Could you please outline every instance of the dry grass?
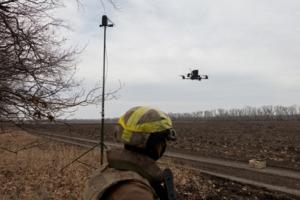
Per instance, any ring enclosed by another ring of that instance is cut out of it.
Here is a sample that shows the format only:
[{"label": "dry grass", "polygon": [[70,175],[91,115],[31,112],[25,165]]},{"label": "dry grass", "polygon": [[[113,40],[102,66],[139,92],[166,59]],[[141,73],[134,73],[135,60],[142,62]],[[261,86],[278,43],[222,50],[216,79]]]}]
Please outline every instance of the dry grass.
[{"label": "dry grass", "polygon": [[[0,193],[1,199],[57,199],[78,199],[84,187],[86,179],[93,169],[77,162],[62,172],[59,170],[71,160],[86,150],[84,149],[52,142],[44,143],[48,141],[22,132],[16,133],[8,133],[0,135],[1,146],[2,146],[15,150],[20,148],[27,144],[38,141],[41,145],[25,150],[20,151],[16,154],[2,150],[0,150],[1,159],[0,170]],[[95,151],[90,153],[81,160],[93,166],[97,167],[100,156],[97,151]]]},{"label": "dry grass", "polygon": [[[37,200],[60,199],[80,199],[86,181],[93,169],[77,162],[62,172],[59,170],[86,149],[81,148],[69,145],[49,141],[45,139],[34,136],[21,131],[14,131],[14,133],[6,133],[0,135],[1,147],[7,148],[13,151],[20,149],[27,145],[38,145],[33,148],[25,149],[15,154],[4,150],[0,150],[1,159],[0,170],[0,198],[5,200],[12,199],[28,199]],[[205,183],[205,179],[201,178],[199,175],[195,175],[192,171],[181,168],[177,168],[170,160],[158,163],[163,167],[168,167],[173,169],[176,186],[180,191],[180,199],[199,199],[200,195],[204,199],[207,194],[211,191],[211,187]],[[93,151],[80,160],[95,167],[99,167],[99,162],[100,156],[98,151]]]},{"label": "dry grass", "polygon": [[[81,199],[81,194],[83,191],[86,180],[94,169],[80,163],[75,163],[64,171],[60,171],[66,164],[86,150],[82,148],[50,141],[26,133],[21,131],[15,131],[11,133],[0,134],[1,147],[8,148],[12,151],[16,151],[28,145],[36,145],[32,148],[24,149],[17,153],[13,153],[0,149],[1,162],[0,163],[0,200],[37,200],[64,199],[69,200]],[[189,200],[208,199],[212,200],[225,199],[239,199],[248,200],[255,199],[294,200],[294,198],[265,190],[228,181],[204,175],[197,171],[187,169],[177,166],[170,160],[159,161],[159,165],[163,168],[167,167],[171,168],[174,174],[174,180],[178,195],[178,200]],[[100,156],[98,150],[94,150],[80,160],[95,167],[99,167],[99,162]]]}]

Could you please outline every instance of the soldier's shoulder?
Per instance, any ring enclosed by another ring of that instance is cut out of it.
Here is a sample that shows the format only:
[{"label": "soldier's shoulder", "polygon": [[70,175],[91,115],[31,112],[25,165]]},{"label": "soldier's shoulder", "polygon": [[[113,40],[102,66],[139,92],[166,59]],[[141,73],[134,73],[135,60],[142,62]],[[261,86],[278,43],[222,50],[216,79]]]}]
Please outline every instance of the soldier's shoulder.
[{"label": "soldier's shoulder", "polygon": [[[120,184],[126,183],[126,189],[128,185],[129,187],[130,188],[137,188],[138,185],[140,190],[143,188],[149,190],[153,192],[150,184],[147,179],[146,179],[137,173],[132,171],[120,170],[115,169],[107,166],[104,166],[94,171],[87,182],[84,193],[84,199],[88,199],[90,200],[95,199],[99,199],[108,189]],[[129,185],[127,184],[130,183]]]}]

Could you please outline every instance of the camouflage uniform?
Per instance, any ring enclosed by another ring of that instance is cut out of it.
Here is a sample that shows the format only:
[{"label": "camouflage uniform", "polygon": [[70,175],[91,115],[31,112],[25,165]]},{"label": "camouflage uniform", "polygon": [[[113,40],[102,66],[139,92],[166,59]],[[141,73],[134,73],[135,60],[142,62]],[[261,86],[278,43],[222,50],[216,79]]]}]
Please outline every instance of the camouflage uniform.
[{"label": "camouflage uniform", "polygon": [[[140,199],[145,200],[166,199],[168,192],[163,182],[165,181],[159,167],[155,163],[155,159],[161,158],[166,146],[166,140],[176,140],[176,133],[172,126],[172,122],[168,115],[158,109],[142,106],[137,106],[127,111],[119,120],[119,127],[117,133],[118,137],[124,145],[140,149],[138,151],[120,150],[111,151],[107,153],[107,164],[96,171],[89,180],[86,186],[83,197],[84,200],[113,200],[117,199],[119,200]],[[158,147],[151,146],[149,142],[151,137],[154,138],[158,135],[161,143]],[[153,148],[153,153],[152,151],[145,155],[139,152],[147,148]]]},{"label": "camouflage uniform", "polygon": [[153,183],[158,183],[162,182],[161,170],[159,168],[155,163],[155,161],[151,159],[146,156],[133,152],[126,150],[115,150],[107,153],[107,157],[108,163],[101,168],[97,169],[93,174],[87,184],[83,196],[83,200],[117,200],[124,200],[135,199],[152,200],[159,199],[155,191],[152,186]]}]

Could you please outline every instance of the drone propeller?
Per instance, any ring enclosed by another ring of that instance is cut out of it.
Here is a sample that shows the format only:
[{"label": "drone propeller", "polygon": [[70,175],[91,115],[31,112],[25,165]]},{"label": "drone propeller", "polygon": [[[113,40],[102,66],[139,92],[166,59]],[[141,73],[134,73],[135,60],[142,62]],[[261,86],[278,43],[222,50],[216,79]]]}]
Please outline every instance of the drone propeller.
[{"label": "drone propeller", "polygon": [[200,78],[204,79],[208,79],[208,75],[202,75],[202,77]]}]

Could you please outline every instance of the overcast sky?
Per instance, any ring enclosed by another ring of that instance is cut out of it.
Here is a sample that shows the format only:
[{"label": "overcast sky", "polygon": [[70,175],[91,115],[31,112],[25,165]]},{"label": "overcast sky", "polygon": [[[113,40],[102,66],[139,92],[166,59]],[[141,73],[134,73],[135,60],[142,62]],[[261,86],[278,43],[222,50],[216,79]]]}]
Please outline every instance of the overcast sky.
[{"label": "overcast sky", "polygon": [[[73,28],[72,32],[66,33],[69,39],[68,43],[81,47],[86,46],[85,50],[79,58],[77,78],[84,79],[85,86],[90,87],[101,81],[102,62],[103,29],[98,28],[102,14],[106,14],[115,24],[114,28],[109,28],[107,34],[108,66],[107,91],[118,89],[120,80],[123,86],[121,90],[116,94],[117,99],[106,102],[106,117],[118,117],[131,107],[141,105],[157,107],[166,112],[190,112],[207,109],[224,108],[235,108],[247,105],[253,106],[270,105],[286,105],[299,104],[300,94],[300,23],[300,1],[296,0],[200,0],[173,1],[169,0],[129,0],[117,2],[118,10],[107,4],[103,7],[100,0],[83,0],[84,6],[78,9],[75,1],[67,1],[66,7],[57,13],[69,22]],[[75,114],[73,118],[100,118],[101,107],[90,106],[79,109]],[[199,69],[200,73],[209,75],[209,80],[199,81],[181,80],[179,75],[188,73],[190,69]]]}]

